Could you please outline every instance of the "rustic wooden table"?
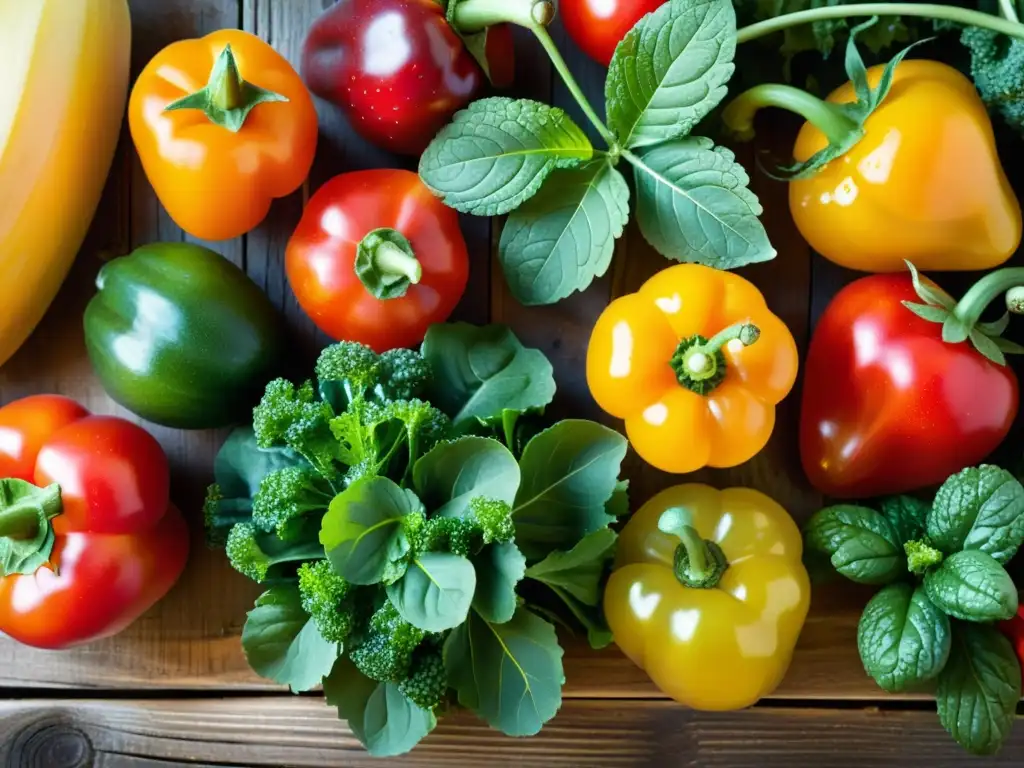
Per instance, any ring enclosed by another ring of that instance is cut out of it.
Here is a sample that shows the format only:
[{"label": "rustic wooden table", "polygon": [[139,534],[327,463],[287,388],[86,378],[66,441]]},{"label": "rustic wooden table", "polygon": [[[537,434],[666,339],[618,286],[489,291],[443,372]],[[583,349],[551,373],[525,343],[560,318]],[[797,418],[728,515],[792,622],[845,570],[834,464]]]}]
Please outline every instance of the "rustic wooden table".
[{"label": "rustic wooden table", "polygon": [[[0,638],[0,756],[8,766],[149,766],[175,764],[277,766],[374,765],[319,695],[294,696],[254,676],[239,646],[241,627],[258,589],[201,544],[200,499],[225,432],[182,433],[149,425],[174,463],[174,499],[190,515],[195,541],[190,567],[167,599],[115,639],[66,653],[39,652]],[[416,751],[393,764],[479,764],[497,760],[518,765],[552,765],[843,766],[967,765],[968,759],[937,723],[932,700],[884,696],[864,674],[855,647],[856,622],[867,593],[855,589],[821,588],[814,592],[812,608],[786,681],[776,694],[750,711],[726,714],[693,713],[663,698],[640,671],[613,649],[598,654],[568,640],[566,698],[559,714],[536,738],[516,740],[499,735],[469,715],[450,716]],[[0,403],[40,391],[67,394],[93,410],[130,416],[108,400],[91,370],[83,346],[81,316],[101,260],[150,242],[183,239],[149,187],[125,130],[101,209],[78,262],[44,322],[21,352],[0,371]],[[525,309],[510,297],[492,255],[499,229],[483,218],[463,219],[474,260],[470,287],[458,312],[461,319],[509,323],[526,344],[540,348],[555,362],[560,411],[606,421],[589,396],[583,376],[585,347],[593,322],[610,297],[634,289],[665,264],[632,226],[621,241],[612,271],[588,290],[553,307]],[[326,339],[316,334],[297,306],[283,275],[283,248],[301,213],[304,198],[332,175],[351,170],[412,164],[384,155],[354,137],[338,115],[321,103],[322,137],[317,163],[305,191],[277,204],[265,224],[244,238],[214,247],[240,266],[284,309],[296,341],[296,368],[305,370]],[[167,43],[229,26],[258,33],[296,63],[305,30],[331,0],[132,0],[134,72]],[[805,348],[813,320],[835,289],[852,277],[811,254],[790,223],[783,186],[753,173],[778,259],[746,270]],[[757,459],[732,470],[703,473],[695,478],[718,486],[749,485],[774,496],[801,522],[822,504],[800,472],[795,437],[799,398],[798,390],[782,405],[774,437]],[[519,94],[575,109],[535,43],[522,40],[519,52]],[[583,57],[556,27],[555,37],[590,96],[600,102],[604,71]],[[660,474],[630,455],[628,468],[634,502],[680,479]],[[1024,729],[1019,727],[1000,755],[981,764],[1019,766],[1024,754]]]}]

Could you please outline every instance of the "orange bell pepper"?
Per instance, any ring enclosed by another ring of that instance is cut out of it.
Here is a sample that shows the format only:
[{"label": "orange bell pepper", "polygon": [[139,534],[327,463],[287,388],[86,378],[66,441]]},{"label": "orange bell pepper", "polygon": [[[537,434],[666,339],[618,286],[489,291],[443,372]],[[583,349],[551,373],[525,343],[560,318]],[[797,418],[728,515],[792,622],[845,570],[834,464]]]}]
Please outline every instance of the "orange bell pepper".
[{"label": "orange bell pepper", "polygon": [[129,127],[146,174],[160,200],[179,227],[197,238],[216,241],[237,237],[255,228],[266,216],[273,199],[288,196],[302,185],[313,163],[318,135],[318,119],[312,99],[299,75],[285,59],[259,38],[240,30],[227,29],[197,39],[174,42],[158,53],[143,70],[133,88],[129,104]]},{"label": "orange bell pepper", "polygon": [[598,406],[613,416],[624,419],[627,436],[637,453],[650,464],[666,472],[689,473],[705,466],[732,467],[751,459],[766,445],[775,425],[775,406],[793,389],[798,367],[797,346],[786,325],[769,310],[756,286],[737,275],[696,264],[682,264],[660,271],[635,293],[618,298],[607,307],[596,324],[588,347],[586,379]]}]

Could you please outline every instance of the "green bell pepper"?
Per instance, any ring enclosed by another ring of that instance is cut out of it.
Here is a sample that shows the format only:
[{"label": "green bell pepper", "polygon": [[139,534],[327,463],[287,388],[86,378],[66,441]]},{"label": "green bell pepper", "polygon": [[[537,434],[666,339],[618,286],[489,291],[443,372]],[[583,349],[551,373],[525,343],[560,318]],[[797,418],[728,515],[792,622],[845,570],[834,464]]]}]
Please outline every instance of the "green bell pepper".
[{"label": "green bell pepper", "polygon": [[205,429],[231,425],[246,416],[279,363],[284,349],[283,319],[272,304],[242,270],[210,249],[189,243],[157,243],[138,248],[135,252],[107,263],[100,271],[96,282],[99,292],[90,300],[84,319],[86,344],[91,363],[106,392],[118,403],[150,422],[181,429]]}]

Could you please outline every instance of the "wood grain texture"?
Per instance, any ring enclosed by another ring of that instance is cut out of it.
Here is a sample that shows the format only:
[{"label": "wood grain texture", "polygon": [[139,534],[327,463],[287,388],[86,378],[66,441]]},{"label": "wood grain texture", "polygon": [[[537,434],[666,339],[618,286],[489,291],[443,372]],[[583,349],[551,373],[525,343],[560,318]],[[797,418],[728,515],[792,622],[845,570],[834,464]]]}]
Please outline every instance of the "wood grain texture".
[{"label": "wood grain texture", "polygon": [[[698,766],[702,768],[759,768],[766,766],[853,768],[903,768],[912,754],[916,764],[940,768],[964,767],[966,759],[939,724],[935,712],[907,711],[755,708],[741,713],[698,713],[663,701],[570,701],[538,736],[524,739],[507,738],[465,712],[451,715],[409,755],[385,760],[368,757],[350,731],[318,697],[254,699],[96,702],[84,701],[49,702],[28,700],[0,704],[0,763],[25,768],[68,768],[91,765],[136,767],[158,760],[165,764],[201,764],[319,768],[326,765],[479,766],[489,762],[521,766]],[[974,761],[983,766],[1019,766],[1024,743],[1024,730],[1018,726],[998,757]]]}]

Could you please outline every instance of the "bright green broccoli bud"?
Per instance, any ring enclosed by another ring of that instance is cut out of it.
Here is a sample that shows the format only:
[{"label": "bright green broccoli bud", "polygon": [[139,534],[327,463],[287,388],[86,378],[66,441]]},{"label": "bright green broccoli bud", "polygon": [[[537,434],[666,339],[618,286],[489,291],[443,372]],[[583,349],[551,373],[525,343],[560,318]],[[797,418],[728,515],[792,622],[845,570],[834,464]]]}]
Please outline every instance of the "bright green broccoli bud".
[{"label": "bright green broccoli bud", "polygon": [[208,487],[203,507],[205,533],[207,546],[220,548],[225,546],[230,529],[237,524],[250,520],[252,513],[252,501],[248,499],[225,499],[220,485],[214,484]]},{"label": "bright green broccoli bud", "polygon": [[399,691],[415,704],[423,709],[432,710],[439,706],[446,696],[448,688],[448,680],[440,648],[429,648],[418,651],[414,656],[412,668],[410,676],[399,684]]},{"label": "bright green broccoli bud", "polygon": [[276,379],[268,383],[260,403],[253,410],[253,426],[258,446],[262,448],[268,448],[287,444],[286,433],[289,427],[302,416],[305,408],[315,403],[316,395],[311,382],[306,382],[296,390],[293,383],[284,379]]},{"label": "bright green broccoli bud", "polygon": [[383,369],[382,376],[384,396],[390,400],[410,400],[422,395],[430,384],[431,372],[429,364],[418,351],[407,349],[396,349],[384,353],[381,357]]},{"label": "bright green broccoli bud", "polygon": [[1009,38],[992,30],[975,27],[966,27],[961,34],[961,42],[971,53],[971,76],[983,101],[988,107],[1002,116],[1005,121],[1019,133],[1024,133],[1024,42]]},{"label": "bright green broccoli bud", "polygon": [[299,587],[303,609],[310,614],[322,636],[330,642],[342,643],[347,640],[355,624],[355,608],[353,598],[355,587],[337,574],[326,559],[304,564],[298,570]]},{"label": "bright green broccoli bud", "polygon": [[511,507],[507,502],[481,497],[476,497],[470,501],[469,514],[477,523],[482,534],[484,545],[496,542],[505,543],[512,541],[515,535],[515,531]]},{"label": "bright green broccoli bud", "polygon": [[253,522],[263,531],[275,533],[282,540],[293,541],[302,536],[306,527],[304,518],[312,513],[325,513],[335,495],[329,483],[309,466],[294,466],[273,471],[264,478],[253,502],[252,513]]},{"label": "bright green broccoli bud", "polygon": [[403,620],[389,600],[385,602],[372,616],[364,641],[349,654],[354,665],[366,676],[379,682],[401,682],[409,676],[413,653],[427,634]]},{"label": "bright green broccoli bud", "polygon": [[303,541],[292,544],[280,541],[276,536],[259,531],[252,523],[241,523],[234,526],[228,535],[225,548],[230,563],[238,571],[254,581],[262,582],[273,576],[287,576],[293,572],[298,563],[325,558],[324,550],[318,541]]},{"label": "bright green broccoli bud", "polygon": [[[333,402],[339,412],[347,409],[349,405],[380,391],[380,385],[383,369],[380,357],[368,346],[355,342],[345,341],[327,347],[322,352],[316,364],[315,371],[322,393]],[[341,394],[341,400],[336,396]]]},{"label": "bright green broccoli bud", "polygon": [[476,553],[482,546],[482,534],[474,519],[467,518],[453,518],[440,517],[427,520],[422,530],[415,539],[410,539],[416,552],[447,552],[464,557]]}]

